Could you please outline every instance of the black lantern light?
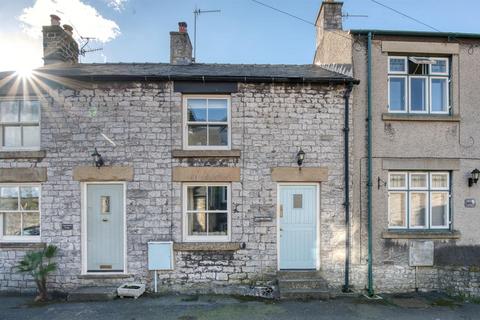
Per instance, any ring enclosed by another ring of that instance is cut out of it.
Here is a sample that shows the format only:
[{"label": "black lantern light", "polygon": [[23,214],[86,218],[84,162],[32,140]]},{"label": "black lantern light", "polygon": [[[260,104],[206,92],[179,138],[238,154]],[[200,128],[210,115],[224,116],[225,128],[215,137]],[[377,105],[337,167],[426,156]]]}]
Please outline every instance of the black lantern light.
[{"label": "black lantern light", "polygon": [[478,180],[479,180],[480,172],[476,167],[471,173],[471,175],[468,180],[468,186],[470,187],[474,185],[472,184],[477,184]]},{"label": "black lantern light", "polygon": [[297,154],[297,163],[300,168],[303,164],[303,162],[305,158],[305,153],[300,147],[300,149]]},{"label": "black lantern light", "polygon": [[98,168],[102,167],[104,165],[104,161],[101,155],[101,153],[100,155],[95,147],[94,152],[90,155],[93,157],[94,165]]}]

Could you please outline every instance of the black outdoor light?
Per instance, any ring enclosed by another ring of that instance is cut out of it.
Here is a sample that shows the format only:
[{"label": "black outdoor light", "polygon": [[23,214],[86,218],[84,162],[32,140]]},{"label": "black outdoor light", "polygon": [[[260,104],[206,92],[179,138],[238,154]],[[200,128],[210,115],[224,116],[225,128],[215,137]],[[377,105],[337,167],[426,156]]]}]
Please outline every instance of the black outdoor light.
[{"label": "black outdoor light", "polygon": [[297,163],[299,167],[301,167],[305,158],[305,153],[300,147],[300,149],[297,154]]},{"label": "black outdoor light", "polygon": [[474,185],[472,184],[477,184],[478,180],[479,180],[480,172],[476,167],[471,173],[471,175],[468,180],[468,186],[471,187]]},{"label": "black outdoor light", "polygon": [[100,155],[95,147],[94,152],[90,155],[93,157],[94,165],[98,168],[102,167],[104,165],[104,161],[101,155],[101,153]]}]

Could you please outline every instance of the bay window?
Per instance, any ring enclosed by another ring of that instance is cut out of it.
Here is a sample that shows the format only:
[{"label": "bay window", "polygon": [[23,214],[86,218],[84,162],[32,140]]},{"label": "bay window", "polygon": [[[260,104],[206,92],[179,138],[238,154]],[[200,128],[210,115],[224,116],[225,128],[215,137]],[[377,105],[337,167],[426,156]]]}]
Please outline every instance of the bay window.
[{"label": "bay window", "polygon": [[388,220],[390,229],[450,229],[450,197],[451,193],[449,180],[451,175],[447,172],[433,172],[389,172],[388,185]]},{"label": "bay window", "polygon": [[415,113],[447,114],[450,112],[449,97],[449,59],[436,57],[416,57],[390,56],[388,60],[388,111],[394,113]]}]

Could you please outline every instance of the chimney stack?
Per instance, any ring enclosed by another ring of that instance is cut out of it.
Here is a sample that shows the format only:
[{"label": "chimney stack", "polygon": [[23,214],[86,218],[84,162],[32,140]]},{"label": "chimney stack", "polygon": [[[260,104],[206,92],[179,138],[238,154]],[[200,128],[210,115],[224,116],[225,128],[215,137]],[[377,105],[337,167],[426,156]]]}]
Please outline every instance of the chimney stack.
[{"label": "chimney stack", "polygon": [[319,15],[317,19],[317,26],[326,30],[342,30],[343,26],[342,25],[342,12],[343,2],[337,2],[333,0],[325,0],[322,4],[320,10]]},{"label": "chimney stack", "polygon": [[187,30],[187,22],[178,22],[178,28],[179,26],[178,32],[170,32],[170,63],[176,65],[187,65],[192,63],[192,46]]},{"label": "chimney stack", "polygon": [[51,21],[51,25],[42,27],[43,37],[44,65],[48,65],[62,63],[78,63],[79,50],[77,42],[73,38],[73,28],[69,25],[64,25],[62,29],[60,22],[60,18],[56,15],[50,15]]}]

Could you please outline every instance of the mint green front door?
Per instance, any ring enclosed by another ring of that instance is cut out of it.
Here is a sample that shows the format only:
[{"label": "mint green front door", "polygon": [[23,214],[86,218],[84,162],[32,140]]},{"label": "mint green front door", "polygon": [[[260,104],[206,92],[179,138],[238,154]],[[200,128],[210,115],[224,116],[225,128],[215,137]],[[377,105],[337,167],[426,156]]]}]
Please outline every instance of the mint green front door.
[{"label": "mint green front door", "polygon": [[279,190],[280,211],[279,224],[280,239],[279,244],[279,265],[280,269],[316,269],[318,256],[319,252],[317,242],[317,185],[280,185]]},{"label": "mint green front door", "polygon": [[87,261],[87,272],[124,272],[124,184],[106,184],[87,184],[87,215],[86,219]]}]

